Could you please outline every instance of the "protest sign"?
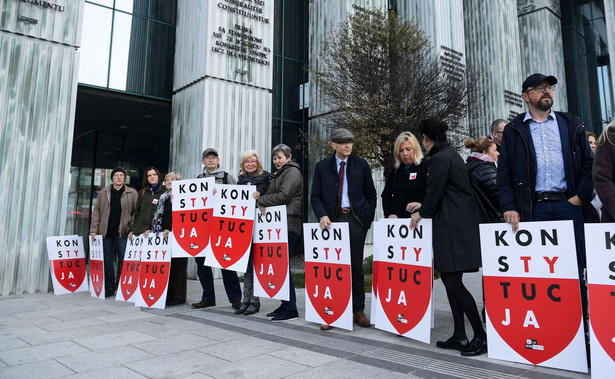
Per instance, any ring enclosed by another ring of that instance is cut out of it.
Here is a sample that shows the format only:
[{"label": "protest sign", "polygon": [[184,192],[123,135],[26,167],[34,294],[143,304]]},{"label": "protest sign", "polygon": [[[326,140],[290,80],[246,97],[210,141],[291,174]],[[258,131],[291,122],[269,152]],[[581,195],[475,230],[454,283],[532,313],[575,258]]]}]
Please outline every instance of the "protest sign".
[{"label": "protest sign", "polygon": [[587,372],[587,367],[581,303],[573,225],[572,221],[520,222],[518,233],[513,233],[510,224],[480,224],[480,231],[489,350],[488,355],[492,358],[583,372]]},{"label": "protest sign", "polygon": [[211,218],[213,207],[214,199],[212,191],[215,181],[215,177],[197,179],[173,181],[172,186],[173,199],[172,206],[172,222],[174,232],[172,242],[172,249],[174,257],[190,257],[205,256],[205,252],[210,240]]},{"label": "protest sign", "polygon": [[50,263],[50,269],[54,291],[56,295],[85,291],[88,291],[88,282],[86,279],[86,263],[82,237],[74,235],[72,236],[50,237],[46,239],[48,255]]},{"label": "protest sign", "polygon": [[260,210],[256,210],[253,238],[253,255],[254,295],[281,300],[289,300],[290,296],[289,287],[289,269],[288,236],[286,205],[265,208],[265,215]]},{"label": "protest sign", "polygon": [[115,299],[119,301],[134,302],[136,301],[136,294],[139,282],[139,272],[141,264],[141,256],[143,252],[144,236],[140,235],[127,240],[126,248],[124,255],[123,266],[121,272]]},{"label": "protest sign", "polygon": [[242,272],[246,271],[249,255],[251,250],[256,201],[253,196],[257,188],[252,185],[222,185],[216,185],[217,190],[213,213],[210,240],[206,255],[205,265],[215,267]]},{"label": "protest sign", "polygon": [[383,246],[383,242],[382,239],[383,235],[376,233],[379,227],[378,225],[381,220],[375,221],[372,225],[372,230],[374,231],[373,238],[372,272],[372,291],[370,307],[370,322],[375,325],[377,325],[380,314],[379,310],[380,306],[378,298],[378,272],[380,269],[380,263],[377,259],[380,250],[379,246]]},{"label": "protest sign", "polygon": [[306,321],[314,322],[352,330],[353,315],[352,310],[352,283],[350,245],[348,223],[332,223],[329,229],[321,229],[318,223],[304,224],[305,270],[306,312]]},{"label": "protest sign", "polygon": [[169,233],[169,237],[164,238],[162,233],[150,233],[148,236],[143,238],[143,245],[141,257],[141,265],[139,271],[139,283],[137,287],[135,306],[141,306],[162,309],[165,307],[172,254],[170,250],[169,238],[172,233]]},{"label": "protest sign", "polygon": [[592,378],[610,378],[615,370],[615,322],[613,318],[615,311],[615,223],[603,223],[601,224],[585,224],[585,236],[587,256],[587,271],[590,325]]},{"label": "protest sign", "polygon": [[96,235],[93,239],[90,235],[90,250],[89,254],[90,270],[90,288],[91,296],[101,299],[105,299],[104,260],[103,241],[101,235]]},{"label": "protest sign", "polygon": [[415,230],[410,229],[410,223],[408,219],[385,219],[378,222],[375,229],[374,260],[376,270],[374,274],[377,278],[374,287],[377,291],[376,304],[377,321],[375,324],[376,328],[394,333],[426,343],[430,343],[432,296],[432,225],[430,219],[423,219]]}]

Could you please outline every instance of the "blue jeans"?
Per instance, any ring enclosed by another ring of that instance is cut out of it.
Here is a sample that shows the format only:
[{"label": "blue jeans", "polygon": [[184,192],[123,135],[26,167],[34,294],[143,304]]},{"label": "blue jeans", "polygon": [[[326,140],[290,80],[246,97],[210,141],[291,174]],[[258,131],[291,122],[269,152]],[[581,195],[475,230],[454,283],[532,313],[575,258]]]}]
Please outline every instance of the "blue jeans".
[{"label": "blue jeans", "polygon": [[[121,274],[127,241],[127,235],[120,237],[118,232],[112,237],[108,237],[103,238],[104,267],[105,283],[105,291],[115,291],[117,288],[117,283]],[[117,254],[118,261],[117,276],[116,276],[114,268],[114,260]]]},{"label": "blue jeans", "polygon": [[288,241],[289,263],[289,288],[290,294],[289,301],[282,300],[281,309],[284,311],[295,312],[297,311],[296,298],[296,293],[293,280],[292,273],[290,269],[290,252],[292,251],[294,244],[299,236],[289,232],[288,235]]}]

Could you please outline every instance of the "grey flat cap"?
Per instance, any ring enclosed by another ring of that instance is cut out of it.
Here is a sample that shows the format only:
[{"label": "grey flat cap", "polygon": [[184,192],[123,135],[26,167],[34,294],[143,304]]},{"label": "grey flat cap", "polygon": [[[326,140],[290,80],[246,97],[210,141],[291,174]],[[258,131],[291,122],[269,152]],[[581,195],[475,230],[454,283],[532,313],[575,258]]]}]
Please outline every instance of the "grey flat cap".
[{"label": "grey flat cap", "polygon": [[352,133],[348,130],[344,128],[340,128],[333,130],[330,134],[330,139],[332,142],[339,143],[346,141],[353,141],[354,137]]}]

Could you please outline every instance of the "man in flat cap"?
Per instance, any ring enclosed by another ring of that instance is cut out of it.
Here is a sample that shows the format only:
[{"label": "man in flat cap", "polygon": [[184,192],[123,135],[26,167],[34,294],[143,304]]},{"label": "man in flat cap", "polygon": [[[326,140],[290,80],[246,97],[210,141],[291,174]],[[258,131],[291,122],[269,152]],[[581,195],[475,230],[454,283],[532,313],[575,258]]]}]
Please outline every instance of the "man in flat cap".
[{"label": "man in flat cap", "polygon": [[[195,257],[195,261],[197,268],[197,274],[203,290],[201,301],[191,304],[191,307],[198,309],[202,308],[211,307],[216,305],[212,268],[204,265],[205,257]],[[202,173],[196,177],[201,178],[214,177],[217,184],[236,184],[236,180],[225,171],[220,170],[220,159],[216,150],[212,148],[207,148],[202,155],[202,163],[204,167]],[[241,289],[237,273],[233,271],[222,269],[223,282],[228,299],[231,303],[234,309],[238,309],[241,304]]]},{"label": "man in flat cap", "polygon": [[[368,162],[364,159],[351,155],[353,147],[353,135],[348,129],[340,128],[332,131],[330,135],[331,147],[335,152],[332,157],[320,161],[315,167],[313,178],[311,196],[311,205],[322,229],[329,228],[332,222],[347,222],[349,227],[351,255],[353,309],[355,323],[362,327],[370,327],[370,322],[364,312],[365,302],[363,262],[364,245],[367,232],[374,218],[377,198]],[[328,330],[333,328],[329,325],[321,325],[321,330]],[[329,195],[334,191],[338,192],[336,196]]]},{"label": "man in flat cap", "polygon": [[536,73],[531,75],[523,82],[521,96],[528,106],[528,112],[517,115],[504,130],[502,144],[498,163],[497,182],[501,203],[501,208],[505,221],[512,225],[513,232],[517,232],[520,221],[573,220],[583,309],[587,315],[587,289],[583,274],[586,262],[583,223],[583,205],[591,202],[593,193],[592,172],[593,157],[585,132],[583,121],[579,118],[568,113],[552,111],[555,86],[558,82],[555,77]]}]

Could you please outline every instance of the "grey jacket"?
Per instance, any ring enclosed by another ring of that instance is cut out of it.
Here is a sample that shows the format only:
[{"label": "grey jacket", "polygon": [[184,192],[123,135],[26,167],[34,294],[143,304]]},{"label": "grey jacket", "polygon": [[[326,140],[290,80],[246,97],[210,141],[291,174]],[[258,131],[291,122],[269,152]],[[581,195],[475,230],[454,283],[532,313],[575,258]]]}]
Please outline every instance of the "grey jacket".
[{"label": "grey jacket", "polygon": [[256,205],[266,207],[280,205],[286,205],[288,221],[289,232],[298,236],[301,235],[302,225],[301,211],[303,191],[303,179],[299,165],[295,161],[290,161],[273,174],[273,179],[265,195],[260,196]]}]

